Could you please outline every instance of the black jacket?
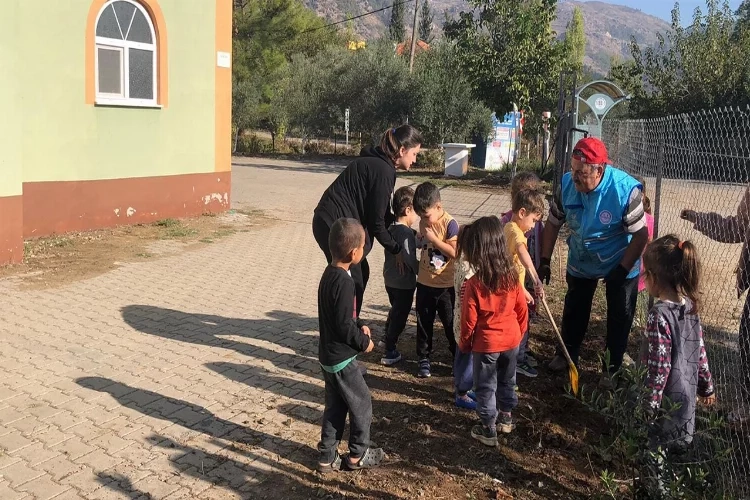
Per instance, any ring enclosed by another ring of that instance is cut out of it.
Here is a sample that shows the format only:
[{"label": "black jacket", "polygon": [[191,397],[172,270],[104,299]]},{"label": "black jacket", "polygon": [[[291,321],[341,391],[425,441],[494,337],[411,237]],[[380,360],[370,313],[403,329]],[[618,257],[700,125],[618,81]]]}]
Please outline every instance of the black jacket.
[{"label": "black jacket", "polygon": [[355,310],[355,289],[354,282],[346,271],[330,264],[325,270],[321,278],[318,291],[318,308],[320,339],[319,344],[319,360],[322,365],[333,366],[354,356],[366,350],[370,342],[370,338],[361,331],[362,324],[356,319]]},{"label": "black jacket", "polygon": [[391,203],[396,181],[396,172],[394,164],[382,151],[379,147],[362,148],[359,158],[350,163],[324,193],[314,212],[330,226],[338,219],[344,217],[358,219],[362,224],[366,233],[366,255],[371,248],[373,236],[389,253],[398,254],[402,248],[393,238],[387,230],[394,218],[391,207]]}]

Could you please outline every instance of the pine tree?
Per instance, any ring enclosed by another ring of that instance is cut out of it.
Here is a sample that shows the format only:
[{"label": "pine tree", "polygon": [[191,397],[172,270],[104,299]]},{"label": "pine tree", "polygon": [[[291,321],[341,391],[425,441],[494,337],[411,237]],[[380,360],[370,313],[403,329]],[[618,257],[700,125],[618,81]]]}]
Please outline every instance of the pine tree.
[{"label": "pine tree", "polygon": [[403,0],[394,0],[389,27],[389,36],[392,41],[396,43],[404,42],[406,33],[405,28],[405,8]]},{"label": "pine tree", "polygon": [[743,0],[739,7],[735,13],[736,19],[735,31],[734,33],[735,39],[739,38],[742,31],[748,31],[748,28],[750,28],[750,0]]},{"label": "pine tree", "polygon": [[584,28],[584,21],[582,12],[579,7],[574,7],[572,18],[566,28],[565,39],[567,54],[567,61],[568,67],[571,71],[575,71],[580,81],[583,74],[583,64],[585,53],[586,38]]},{"label": "pine tree", "polygon": [[432,33],[433,29],[433,23],[434,17],[429,5],[428,0],[423,0],[421,12],[421,17],[419,25],[419,38],[427,43],[431,43],[434,38]]}]

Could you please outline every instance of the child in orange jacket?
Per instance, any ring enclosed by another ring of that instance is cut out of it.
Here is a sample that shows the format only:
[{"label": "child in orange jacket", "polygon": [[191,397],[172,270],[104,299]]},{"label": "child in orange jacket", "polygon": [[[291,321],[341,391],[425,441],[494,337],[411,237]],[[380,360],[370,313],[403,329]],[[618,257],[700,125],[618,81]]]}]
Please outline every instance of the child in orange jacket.
[{"label": "child in orange jacket", "polygon": [[476,409],[482,424],[474,426],[471,432],[471,436],[487,446],[497,445],[497,429],[508,434],[514,427],[511,411],[517,406],[518,400],[515,390],[517,353],[523,334],[528,327],[528,310],[524,290],[520,283],[518,272],[508,251],[501,222],[496,216],[480,218],[472,224],[472,230],[464,233],[464,239],[458,243],[459,253],[475,271],[474,276],[467,280],[462,304],[461,331],[458,347],[464,353],[473,352],[473,370],[476,399]]}]

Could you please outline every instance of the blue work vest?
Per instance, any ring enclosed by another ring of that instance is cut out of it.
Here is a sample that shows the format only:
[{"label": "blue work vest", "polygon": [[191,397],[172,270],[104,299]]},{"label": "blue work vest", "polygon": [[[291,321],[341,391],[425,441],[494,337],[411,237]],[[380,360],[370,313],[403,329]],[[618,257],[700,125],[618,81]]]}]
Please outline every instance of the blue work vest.
[{"label": "blue work vest", "polygon": [[[624,228],[623,220],[633,188],[643,188],[633,177],[620,170],[608,165],[600,183],[591,193],[581,193],[576,190],[570,171],[564,175],[562,181],[562,203],[566,221],[571,231],[568,241],[569,251],[567,271],[575,277],[592,279],[603,278],[621,262],[624,252],[633,237]],[[635,263],[627,278],[637,277],[640,270],[640,258]]]}]

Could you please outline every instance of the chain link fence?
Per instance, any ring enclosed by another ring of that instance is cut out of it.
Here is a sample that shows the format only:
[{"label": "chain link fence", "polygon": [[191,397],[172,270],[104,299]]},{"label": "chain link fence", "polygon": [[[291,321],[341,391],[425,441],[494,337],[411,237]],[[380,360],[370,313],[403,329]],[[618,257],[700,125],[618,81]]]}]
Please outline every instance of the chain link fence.
[{"label": "chain link fence", "polygon": [[[648,120],[606,120],[602,132],[613,165],[643,180],[655,222],[654,237],[675,233],[681,240],[690,240],[697,246],[703,264],[701,317],[709,362],[716,386],[717,406],[707,418],[722,416],[724,421],[719,427],[717,438],[725,445],[727,453],[723,460],[718,458],[719,450],[710,450],[718,457],[702,465],[709,470],[723,492],[735,498],[750,498],[750,332],[746,326],[750,321],[741,321],[743,310],[749,317],[745,296],[737,298],[736,274],[743,247],[750,235],[750,213],[745,213],[741,204],[750,179],[750,109],[718,109]],[[700,419],[696,431],[696,447],[708,441],[699,439]],[[645,316],[648,305],[642,302],[639,313]],[[688,217],[697,221],[686,220],[683,210],[692,210]]]}]

